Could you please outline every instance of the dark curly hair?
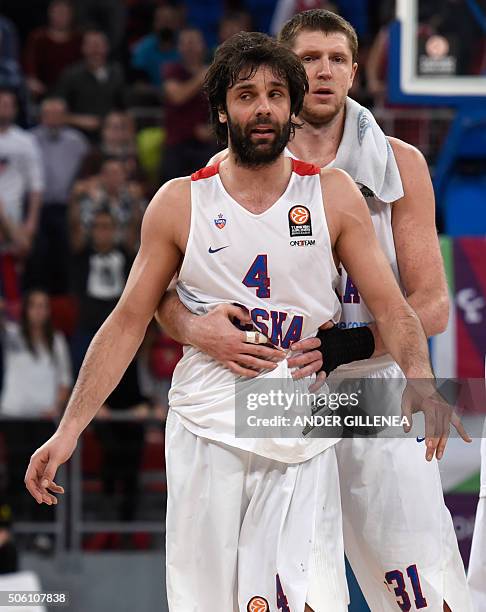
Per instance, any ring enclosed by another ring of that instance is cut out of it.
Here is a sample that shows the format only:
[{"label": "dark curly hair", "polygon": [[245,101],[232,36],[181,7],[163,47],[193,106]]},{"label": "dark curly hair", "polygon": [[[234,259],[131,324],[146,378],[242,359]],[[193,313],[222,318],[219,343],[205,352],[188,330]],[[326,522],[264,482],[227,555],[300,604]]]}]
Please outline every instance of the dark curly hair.
[{"label": "dark curly hair", "polygon": [[[254,32],[241,32],[232,36],[217,48],[214,58],[205,79],[204,88],[208,98],[210,107],[210,120],[219,143],[227,144],[227,126],[219,121],[218,112],[222,110],[227,111],[226,102],[227,91],[241,79],[245,80],[252,78],[260,66],[267,66],[288,85],[291,105],[291,114],[297,116],[302,108],[304,97],[308,90],[308,83],[306,73],[301,60],[287,47],[265,34]],[[291,121],[291,134],[299,125]]]}]

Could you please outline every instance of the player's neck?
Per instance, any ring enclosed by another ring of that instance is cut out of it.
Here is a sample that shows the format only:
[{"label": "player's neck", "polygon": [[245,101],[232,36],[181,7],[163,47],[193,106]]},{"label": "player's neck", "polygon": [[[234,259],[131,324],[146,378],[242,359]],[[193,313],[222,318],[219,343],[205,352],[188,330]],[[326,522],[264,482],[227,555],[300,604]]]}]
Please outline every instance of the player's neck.
[{"label": "player's neck", "polygon": [[336,158],[337,152],[342,139],[344,129],[345,117],[345,108],[341,112],[329,122],[325,124],[315,125],[303,121],[303,126],[296,129],[295,136],[289,143],[288,148],[298,159],[311,163],[321,168],[326,166]]},{"label": "player's neck", "polygon": [[282,196],[288,185],[292,171],[290,160],[282,155],[273,163],[255,168],[250,168],[240,165],[231,152],[228,156],[220,165],[220,177],[226,191],[240,204],[255,214],[260,214],[269,208]]}]

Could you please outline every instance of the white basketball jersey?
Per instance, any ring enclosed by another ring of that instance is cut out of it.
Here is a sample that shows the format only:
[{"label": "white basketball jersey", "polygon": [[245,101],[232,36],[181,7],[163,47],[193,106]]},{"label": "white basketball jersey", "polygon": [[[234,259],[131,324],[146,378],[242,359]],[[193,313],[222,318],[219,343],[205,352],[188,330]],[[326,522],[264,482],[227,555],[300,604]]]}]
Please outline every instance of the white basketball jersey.
[{"label": "white basketball jersey", "polygon": [[[191,225],[185,254],[178,281],[178,293],[184,304],[193,312],[201,313],[220,303],[239,303],[248,309],[255,324],[274,344],[287,350],[291,343],[316,334],[319,326],[328,320],[339,321],[340,307],[335,290],[340,277],[334,263],[323,203],[319,168],[293,159],[291,177],[285,192],[271,207],[261,214],[253,214],[233,199],[224,188],[219,173],[219,165],[207,167],[191,176]],[[183,357],[175,369],[169,398],[171,407],[179,416],[186,427],[197,435],[223,442],[276,460],[295,463],[309,459],[334,443],[336,439],[266,438],[235,438],[235,382],[238,378],[220,364],[193,347],[185,347]],[[285,359],[276,369],[259,377],[289,379],[290,371]],[[303,392],[307,390],[308,383],[304,383]]]},{"label": "white basketball jersey", "polygon": [[[390,265],[398,284],[402,288],[399,274],[392,227],[392,204],[381,201],[365,187],[357,183],[367,203],[376,234],[381,247]],[[344,267],[340,266],[339,270],[340,276],[338,291],[341,300],[342,312],[339,327],[348,328],[358,327],[370,324],[374,319],[363,300],[352,280],[348,275]],[[354,362],[340,367],[340,371],[349,370],[358,373],[387,367],[395,362],[389,354],[381,357]],[[286,148],[284,153],[292,159],[296,159],[290,150]],[[335,160],[325,167],[330,168],[335,166]]]}]

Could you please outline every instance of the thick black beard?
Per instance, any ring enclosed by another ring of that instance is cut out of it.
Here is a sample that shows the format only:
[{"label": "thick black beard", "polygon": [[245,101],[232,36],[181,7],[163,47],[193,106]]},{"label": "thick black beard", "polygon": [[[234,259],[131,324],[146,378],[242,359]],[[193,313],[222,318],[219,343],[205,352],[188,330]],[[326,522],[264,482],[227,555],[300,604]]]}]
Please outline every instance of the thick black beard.
[{"label": "thick black beard", "polygon": [[[263,120],[258,121],[245,129],[240,124],[232,122],[228,115],[227,120],[229,136],[232,151],[240,165],[247,168],[255,168],[270,164],[277,160],[285,148],[289,140],[291,132],[291,119],[283,126],[280,127],[273,123]],[[257,125],[269,125],[276,130],[275,135],[270,147],[265,150],[260,150],[258,146],[253,143],[251,139],[251,131]]]}]

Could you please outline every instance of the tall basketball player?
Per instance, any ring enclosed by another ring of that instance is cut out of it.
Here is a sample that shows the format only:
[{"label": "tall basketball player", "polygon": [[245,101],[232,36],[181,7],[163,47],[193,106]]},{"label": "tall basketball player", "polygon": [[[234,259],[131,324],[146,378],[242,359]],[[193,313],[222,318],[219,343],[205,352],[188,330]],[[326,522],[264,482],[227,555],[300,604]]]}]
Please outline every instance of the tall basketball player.
[{"label": "tall basketball player", "polygon": [[[339,277],[334,261],[342,261],[355,280],[376,320],[385,345],[407,376],[432,379],[425,336],[418,318],[403,297],[377,241],[364,199],[351,179],[339,169],[324,170],[282,155],[292,129],[292,116],[300,112],[308,81],[301,61],[283,45],[261,34],[241,33],[219,47],[206,82],[215,128],[229,140],[229,156],[220,164],[166,184],[153,198],[143,221],[141,245],[121,299],[92,342],[68,406],[55,434],[33,454],[26,475],[26,486],[39,503],[53,504],[63,489],[54,482],[57,467],[71,456],[79,437],[116,384],[138,348],[163,293],[177,269],[180,294],[188,305],[200,304],[207,308],[220,303],[237,301],[266,320],[277,343],[284,348],[294,341],[315,335],[321,323],[339,318],[340,308],[333,288]],[[322,535],[319,590],[320,610],[345,611],[346,605],[338,479],[333,439],[273,438],[236,438],[235,433],[235,375],[197,349],[188,347],[174,374],[166,436],[168,489],[167,532],[167,584],[170,609],[179,612],[218,610],[304,610],[314,558],[311,552],[316,521]],[[313,234],[308,246],[293,248],[289,217]],[[284,380],[291,378],[287,360],[282,360],[272,375]]]},{"label": "tall basketball player", "polygon": [[[370,113],[347,97],[357,70],[358,41],[353,27],[340,17],[323,9],[299,13],[286,24],[279,38],[300,57],[305,66],[310,86],[299,119],[303,122],[288,146],[287,155],[308,161],[320,167],[339,167],[348,171],[364,193],[379,242],[399,283],[429,336],[442,332],[447,322],[447,291],[435,226],[434,197],[427,166],[418,150],[394,138],[386,139]],[[471,610],[471,604],[451,517],[445,505],[436,461],[423,462],[423,443],[413,440],[387,440],[347,439],[336,446],[343,504],[345,550],[371,609],[375,611],[448,609],[446,601],[454,612]],[[169,333],[184,343],[195,345],[240,375],[255,376],[253,368],[273,368],[273,354],[270,348],[244,344],[238,331],[233,328],[226,315],[238,315],[236,306],[224,306],[202,317],[196,318],[173,296],[167,296],[158,315]],[[342,300],[341,326],[361,334],[360,327],[374,320],[353,273],[343,271],[340,281]],[[370,324],[376,346],[373,358],[347,367],[351,377],[397,378],[403,374],[384,348],[376,325]],[[295,344],[294,350],[308,352],[288,360],[289,366],[299,368],[297,376],[308,375],[322,366],[323,357],[317,350],[320,339],[308,339]],[[330,344],[324,347],[324,370],[330,372],[333,351]],[[433,457],[433,448],[425,449],[429,460]],[[365,248],[361,254],[366,260],[367,252]],[[442,447],[436,454],[440,460]]]}]

